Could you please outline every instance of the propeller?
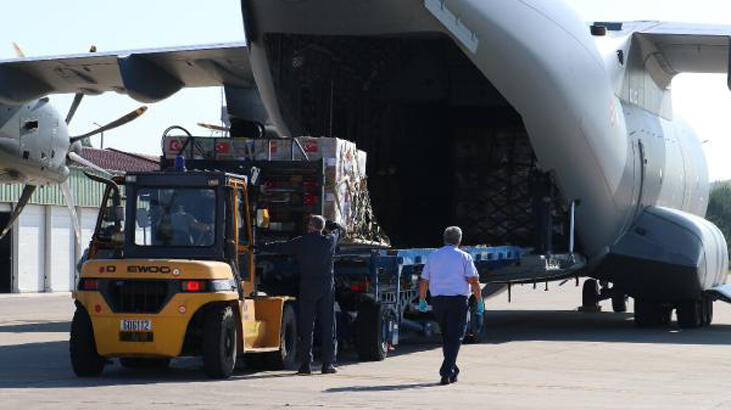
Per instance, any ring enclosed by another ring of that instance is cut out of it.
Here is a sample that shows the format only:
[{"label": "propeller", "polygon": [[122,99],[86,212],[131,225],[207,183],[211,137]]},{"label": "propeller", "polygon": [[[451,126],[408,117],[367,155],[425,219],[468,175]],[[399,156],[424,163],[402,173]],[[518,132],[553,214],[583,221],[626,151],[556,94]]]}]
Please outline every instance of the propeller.
[{"label": "propeller", "polygon": [[18,58],[25,58],[25,55],[22,50],[18,45],[17,43],[13,42],[12,43],[15,53]]},{"label": "propeller", "polygon": [[[64,122],[68,125],[71,121],[77,110],[84,96],[84,93],[76,93],[72,102]],[[92,45],[89,50],[89,53],[94,53],[98,50],[95,45]]]},{"label": "propeller", "polygon": [[228,132],[230,132],[230,127],[223,126],[207,123],[198,122],[197,125],[203,128],[215,131]]},{"label": "propeller", "polygon": [[147,110],[147,106],[141,106],[141,107],[121,117],[120,118],[94,130],[84,134],[78,136],[74,136],[69,139],[72,144],[78,141],[103,132],[116,128],[120,126],[128,123],[136,119],[140,116]]}]

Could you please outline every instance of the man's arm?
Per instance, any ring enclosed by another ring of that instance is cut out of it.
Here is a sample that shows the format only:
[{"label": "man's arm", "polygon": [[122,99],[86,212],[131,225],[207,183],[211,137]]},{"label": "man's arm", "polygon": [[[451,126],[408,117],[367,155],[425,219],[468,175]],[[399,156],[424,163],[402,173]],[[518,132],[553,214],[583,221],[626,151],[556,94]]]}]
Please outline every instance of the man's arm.
[{"label": "man's arm", "polygon": [[334,242],[337,243],[342,235],[345,233],[345,228],[341,225],[333,221],[327,219],[325,228],[330,231],[329,235],[333,237],[334,237]]},{"label": "man's arm", "polygon": [[429,280],[427,279],[422,279],[419,283],[419,299],[421,300],[425,300],[427,293],[429,284]]},{"label": "man's arm", "polygon": [[479,278],[479,274],[477,270],[473,260],[471,256],[467,255],[465,270],[465,275],[470,286],[471,291],[475,299],[478,303],[483,301],[480,287]]},{"label": "man's arm", "polygon": [[481,300],[482,298],[480,286],[479,279],[478,277],[471,277],[467,279],[471,289],[471,291],[477,301]]},{"label": "man's arm", "polygon": [[291,255],[296,254],[297,250],[302,239],[302,237],[297,237],[288,241],[267,243],[261,246],[259,250],[263,251]]}]

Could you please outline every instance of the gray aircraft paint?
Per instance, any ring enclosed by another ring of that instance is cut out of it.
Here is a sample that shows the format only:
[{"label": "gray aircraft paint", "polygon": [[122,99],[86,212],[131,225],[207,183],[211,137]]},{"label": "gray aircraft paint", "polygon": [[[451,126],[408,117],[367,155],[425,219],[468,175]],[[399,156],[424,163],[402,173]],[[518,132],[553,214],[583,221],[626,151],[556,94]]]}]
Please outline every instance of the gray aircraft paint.
[{"label": "gray aircraft paint", "polygon": [[[713,265],[697,261],[688,263],[703,264],[698,274],[704,290],[724,282],[727,260],[725,241],[716,227],[691,216],[705,214],[709,190],[707,167],[698,139],[683,122],[673,119],[670,90],[657,85],[658,79],[669,81],[672,76],[645,64],[648,50],[633,33],[654,23],[628,24],[622,32],[595,38],[591,36],[587,25],[569,8],[560,1],[436,0],[394,2],[383,0],[334,2],[321,0],[280,1],[244,0],[244,17],[250,42],[252,71],[272,121],[283,136],[295,132],[283,119],[262,38],[266,33],[362,36],[438,32],[450,35],[463,52],[521,115],[541,168],[554,174],[561,191],[568,200],[579,199],[581,203],[577,210],[577,230],[593,270],[611,271],[612,267],[601,265],[614,246],[627,245],[627,231],[649,207],[666,207],[680,211],[665,213],[661,223],[694,226],[705,233],[682,231],[694,248],[686,251],[696,257],[717,260]],[[632,257],[657,257],[634,248]],[[624,270],[636,270],[636,266],[623,265]],[[622,50],[623,61],[619,61],[618,50]]]},{"label": "gray aircraft paint", "polygon": [[[716,26],[690,27],[649,22],[625,23],[623,31],[609,31],[606,36],[592,37],[586,24],[561,1],[517,0],[511,1],[489,0],[340,0],[242,0],[242,8],[249,50],[241,44],[85,55],[0,62],[0,98],[9,101],[23,100],[47,84],[55,92],[96,93],[113,90],[147,102],[167,97],[181,86],[225,85],[227,98],[252,87],[252,76],[269,117],[281,136],[298,134],[297,124],[285,122],[264,43],[266,33],[314,35],[376,36],[442,33],[451,39],[520,115],[541,168],[553,174],[565,199],[581,201],[575,220],[583,251],[591,261],[589,274],[611,280],[627,274],[630,282],[642,283],[648,277],[641,267],[647,261],[659,263],[657,271],[677,267],[697,273],[696,286],[706,290],[721,283],[727,261],[725,241],[717,227],[695,216],[704,215],[708,197],[708,175],[704,156],[693,130],[673,116],[668,85],[677,70],[696,72],[727,72],[729,28]],[[26,92],[17,83],[2,81],[17,75],[32,75],[36,87]],[[58,78],[58,66],[71,73],[84,69],[84,75]],[[685,243],[679,254],[661,253],[661,249]],[[138,55],[147,63],[125,64],[129,55]],[[155,89],[153,78],[166,78],[163,89]],[[246,106],[247,96],[234,105]]]},{"label": "gray aircraft paint", "polygon": [[68,130],[63,118],[45,99],[36,101],[18,106],[0,104],[0,183],[19,183],[35,185],[42,185],[62,183],[67,179],[69,172],[66,162],[66,155],[69,148],[69,139]]}]

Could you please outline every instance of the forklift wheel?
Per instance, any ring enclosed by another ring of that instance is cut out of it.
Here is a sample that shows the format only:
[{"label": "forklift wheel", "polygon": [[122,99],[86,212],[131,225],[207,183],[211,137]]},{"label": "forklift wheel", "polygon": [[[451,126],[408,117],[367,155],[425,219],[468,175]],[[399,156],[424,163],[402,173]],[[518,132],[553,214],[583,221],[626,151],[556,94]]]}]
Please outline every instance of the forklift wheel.
[{"label": "forklift wheel", "polygon": [[79,377],[86,377],[97,376],[101,374],[105,365],[105,359],[98,355],[96,348],[91,320],[85,309],[78,306],[72,320],[69,348],[72,365],[75,374]]},{"label": "forklift wheel", "polygon": [[211,378],[221,379],[229,377],[232,373],[236,363],[237,343],[237,326],[235,322],[235,318],[231,306],[215,306],[208,311],[205,319],[203,343],[203,360],[205,372]]},{"label": "forklift wheel", "polygon": [[277,352],[267,353],[263,354],[262,360],[265,368],[274,370],[295,369],[297,362],[297,335],[296,318],[294,310],[290,304],[286,304],[283,309],[282,316],[282,326],[280,330],[280,347]]},{"label": "forklift wheel", "polygon": [[358,356],[361,361],[380,361],[385,359],[388,353],[389,337],[389,330],[393,324],[393,316],[389,310],[383,307],[380,303],[370,299],[363,300],[358,309],[358,315],[355,322],[355,328],[356,336],[355,343]]}]

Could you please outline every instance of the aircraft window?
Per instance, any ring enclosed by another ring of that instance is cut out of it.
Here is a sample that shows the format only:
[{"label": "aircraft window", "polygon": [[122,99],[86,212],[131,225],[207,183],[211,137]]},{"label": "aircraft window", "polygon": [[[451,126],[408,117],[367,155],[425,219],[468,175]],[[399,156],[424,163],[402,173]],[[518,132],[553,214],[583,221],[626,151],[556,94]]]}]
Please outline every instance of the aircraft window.
[{"label": "aircraft window", "polygon": [[213,245],[215,240],[215,189],[192,189],[188,188],[170,189],[146,188],[138,190],[137,195],[136,220],[139,228],[135,233],[135,245],[149,246],[209,247]]},{"label": "aircraft window", "polygon": [[39,128],[39,124],[37,120],[32,120],[34,121],[26,121],[23,127],[25,130],[30,131],[34,131],[38,129]]},{"label": "aircraft window", "polygon": [[23,159],[25,160],[29,159],[29,151],[23,151]]}]

